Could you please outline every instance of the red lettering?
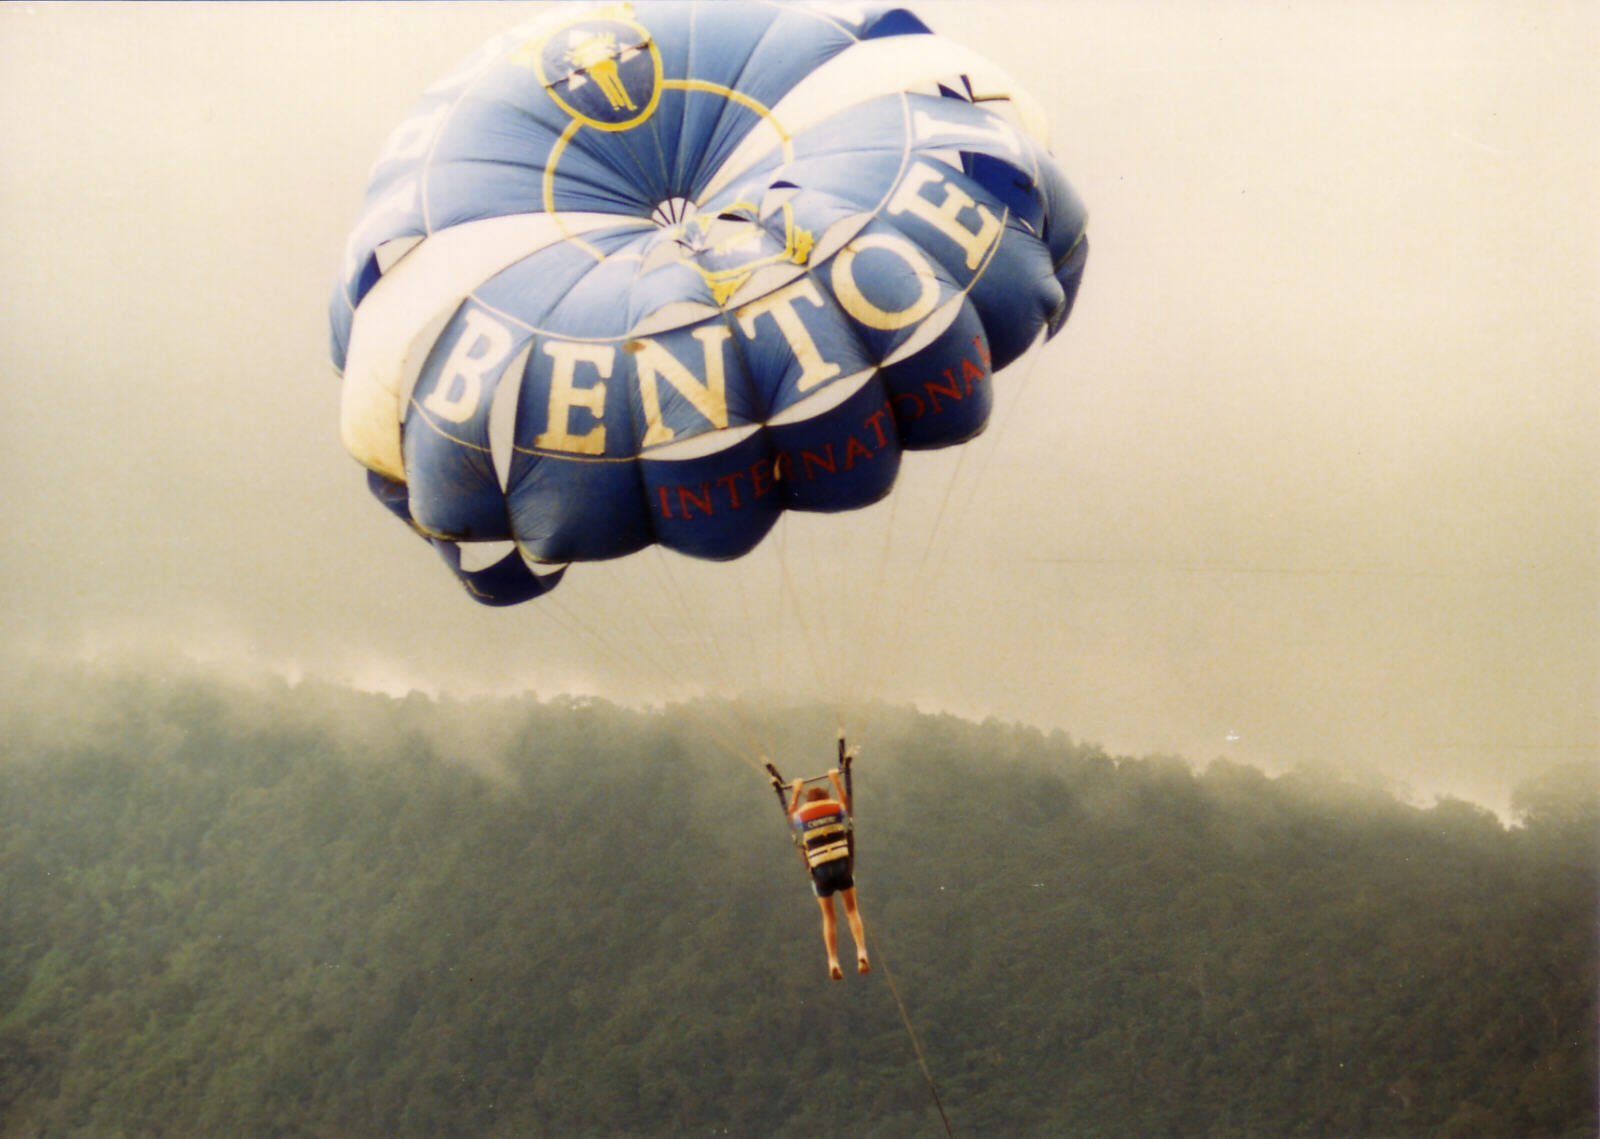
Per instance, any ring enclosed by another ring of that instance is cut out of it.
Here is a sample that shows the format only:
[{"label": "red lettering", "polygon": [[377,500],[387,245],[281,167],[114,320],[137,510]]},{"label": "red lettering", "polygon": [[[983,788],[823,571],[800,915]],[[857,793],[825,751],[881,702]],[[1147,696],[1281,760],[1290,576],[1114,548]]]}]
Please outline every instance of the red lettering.
[{"label": "red lettering", "polygon": [[837,468],[832,441],[825,443],[824,454],[820,455],[814,452],[802,450],[801,459],[807,481],[815,477],[813,466],[819,467],[829,473],[836,473]]},{"label": "red lettering", "polygon": [[933,380],[924,381],[923,387],[929,398],[935,413],[942,411],[942,406],[937,398],[939,394],[947,395],[954,400],[958,401],[963,398],[963,394],[951,371],[947,369],[944,374],[948,382],[948,386],[942,385]]},{"label": "red lettering", "polygon": [[680,485],[676,487],[678,500],[682,516],[686,519],[691,517],[690,505],[698,506],[708,517],[714,514],[710,488],[710,484],[702,482],[700,486],[700,494],[696,494],[687,487]]},{"label": "red lettering", "polygon": [[[726,495],[728,509],[741,509],[753,498],[760,498],[771,492],[777,474],[775,466],[786,461],[788,456],[779,455],[776,460],[764,457],[744,469],[728,473],[711,482],[701,482],[697,490],[688,485],[660,486],[656,487],[661,516],[668,519],[691,519],[697,511],[707,516],[715,516],[715,497],[712,487],[722,488]],[[676,496],[679,511],[675,514],[671,507],[671,494]],[[750,498],[743,493],[743,484],[748,478]]]},{"label": "red lettering", "polygon": [[986,377],[986,373],[968,359],[963,356],[962,365],[962,377],[966,381],[965,388],[967,394],[971,394],[973,381],[981,381]]},{"label": "red lettering", "polygon": [[747,476],[747,471],[736,471],[716,479],[716,485],[723,487],[727,490],[731,509],[738,509],[742,506],[737,484],[738,482]]},{"label": "red lettering", "polygon": [[772,460],[764,457],[753,464],[750,468],[751,485],[752,493],[755,498],[763,497],[770,491],[774,475]]},{"label": "red lettering", "polygon": [[882,448],[888,444],[881,420],[890,412],[890,405],[886,402],[883,407],[876,411],[864,421],[864,425],[872,430],[876,438],[878,447]]},{"label": "red lettering", "polygon": [[848,439],[844,461],[845,468],[847,471],[852,469],[857,455],[868,460],[874,457],[873,453],[852,434]]},{"label": "red lettering", "polygon": [[980,336],[974,336],[972,339],[973,344],[986,370],[992,370],[992,360],[985,339]]},{"label": "red lettering", "polygon": [[[924,413],[924,406],[920,397],[912,392],[894,394],[893,399],[899,407],[897,413],[899,418],[905,421],[913,421],[921,418]],[[913,409],[908,413],[903,410],[906,401],[910,401]]]}]

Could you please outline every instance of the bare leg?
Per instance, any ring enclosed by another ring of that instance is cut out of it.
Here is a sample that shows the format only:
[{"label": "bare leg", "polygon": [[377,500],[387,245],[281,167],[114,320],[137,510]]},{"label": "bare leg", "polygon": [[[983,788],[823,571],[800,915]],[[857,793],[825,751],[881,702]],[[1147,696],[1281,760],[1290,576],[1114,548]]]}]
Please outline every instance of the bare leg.
[{"label": "bare leg", "polygon": [[835,980],[842,979],[843,974],[837,958],[837,939],[836,916],[832,898],[817,898],[822,917],[822,929],[828,960],[831,978]]},{"label": "bare leg", "polygon": [[858,973],[867,974],[870,968],[863,922],[858,906],[854,887],[840,891],[843,900],[846,916],[857,951]]}]

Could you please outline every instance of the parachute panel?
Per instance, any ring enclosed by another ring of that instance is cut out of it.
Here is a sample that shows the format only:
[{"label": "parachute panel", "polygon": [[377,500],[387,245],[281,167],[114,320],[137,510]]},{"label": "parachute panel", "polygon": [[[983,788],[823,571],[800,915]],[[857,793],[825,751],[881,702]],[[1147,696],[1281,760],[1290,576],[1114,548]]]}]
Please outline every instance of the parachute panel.
[{"label": "parachute panel", "polygon": [[[1086,258],[1085,210],[1049,152],[1039,107],[999,66],[934,35],[910,11],[889,6],[666,4],[560,8],[496,38],[427,92],[382,148],[330,302],[330,350],[345,379],[340,432],[381,500],[434,545],[474,597],[494,605],[538,596],[559,581],[566,563],[623,557],[655,543],[703,559],[736,559],[757,546],[785,510],[831,513],[868,506],[893,490],[905,451],[960,445],[989,422],[994,374],[1068,319]],[[464,558],[487,543],[510,544],[508,553]]]}]

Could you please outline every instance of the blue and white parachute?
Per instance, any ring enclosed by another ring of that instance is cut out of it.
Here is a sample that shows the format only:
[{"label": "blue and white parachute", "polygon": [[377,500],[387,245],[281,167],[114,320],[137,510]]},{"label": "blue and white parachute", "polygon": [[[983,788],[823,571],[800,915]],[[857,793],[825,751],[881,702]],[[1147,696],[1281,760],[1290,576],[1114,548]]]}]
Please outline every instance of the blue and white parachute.
[{"label": "blue and white parachute", "polygon": [[[701,558],[733,559],[755,548],[785,510],[840,511],[869,505],[890,492],[905,450],[956,445],[981,432],[991,411],[991,376],[1067,319],[1086,258],[1085,210],[1048,152],[1045,123],[1034,102],[993,64],[934,34],[907,9],[870,5],[716,2],[562,6],[496,38],[425,94],[379,155],[331,304],[332,357],[343,376],[342,437],[381,500],[437,546],[478,601],[509,605],[546,592],[571,562],[621,557],[654,543]],[[462,561],[462,543],[511,543],[504,557],[479,570]]]}]

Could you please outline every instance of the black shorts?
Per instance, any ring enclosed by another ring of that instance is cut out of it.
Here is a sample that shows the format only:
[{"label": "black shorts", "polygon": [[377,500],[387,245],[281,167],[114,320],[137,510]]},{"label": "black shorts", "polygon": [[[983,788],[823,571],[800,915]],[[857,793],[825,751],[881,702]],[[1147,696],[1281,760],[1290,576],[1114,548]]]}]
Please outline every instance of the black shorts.
[{"label": "black shorts", "polygon": [[853,859],[846,857],[832,860],[811,868],[812,885],[815,896],[819,898],[829,898],[837,891],[853,888]]}]

